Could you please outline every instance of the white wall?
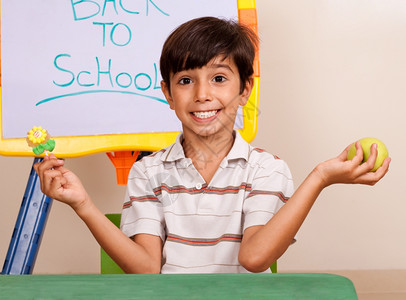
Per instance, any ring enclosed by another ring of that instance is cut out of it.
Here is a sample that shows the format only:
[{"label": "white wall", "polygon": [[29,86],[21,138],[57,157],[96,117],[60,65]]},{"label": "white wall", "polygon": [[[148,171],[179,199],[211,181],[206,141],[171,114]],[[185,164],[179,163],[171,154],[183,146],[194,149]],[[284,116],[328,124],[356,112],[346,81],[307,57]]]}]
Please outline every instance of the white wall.
[{"label": "white wall", "polygon": [[386,143],[393,161],[388,176],[374,187],[352,186],[333,186],[323,192],[300,232],[298,244],[291,247],[280,262],[280,267],[287,270],[368,269],[393,269],[406,267],[406,256],[405,185],[402,181],[402,172],[406,164],[403,152],[406,145],[405,133],[406,87],[404,80],[406,73],[406,3],[400,0],[376,1],[365,0],[286,1],[257,1],[261,47],[261,115],[258,134],[255,143],[280,156],[288,162],[298,185],[318,162],[339,154],[345,146],[357,139],[367,136],[377,137]]},{"label": "white wall", "polygon": [[[365,136],[377,137],[385,142],[392,158],[390,173],[374,187],[338,185],[330,187],[322,193],[299,233],[299,239],[279,261],[279,271],[406,269],[406,205],[405,201],[406,186],[401,175],[406,163],[403,153],[406,146],[405,132],[406,126],[406,83],[406,2],[399,0],[321,0],[293,1],[256,0],[261,44],[260,58],[261,66],[260,110],[259,131],[253,143],[288,161],[297,186],[317,163],[337,155],[350,143]],[[69,207],[54,201],[35,268],[33,273],[99,273],[99,248],[86,228]],[[0,265],[4,260],[28,177],[33,158],[0,157],[0,202]],[[67,165],[80,176],[99,208],[104,212],[120,212],[125,188],[116,185],[114,168],[104,153],[91,156],[67,160]]]}]

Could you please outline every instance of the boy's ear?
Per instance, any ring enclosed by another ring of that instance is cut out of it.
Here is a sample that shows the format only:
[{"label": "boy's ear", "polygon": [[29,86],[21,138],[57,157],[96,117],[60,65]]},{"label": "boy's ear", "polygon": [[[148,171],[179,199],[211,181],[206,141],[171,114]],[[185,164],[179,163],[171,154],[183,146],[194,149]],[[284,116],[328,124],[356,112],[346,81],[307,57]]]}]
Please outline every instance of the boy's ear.
[{"label": "boy's ear", "polygon": [[166,82],[162,80],[161,83],[161,89],[171,109],[175,109],[174,108],[173,97],[172,99],[171,94]]},{"label": "boy's ear", "polygon": [[246,105],[251,94],[252,89],[254,84],[254,78],[252,77],[250,77],[245,83],[243,92],[241,94],[240,101],[240,105],[242,106]]}]

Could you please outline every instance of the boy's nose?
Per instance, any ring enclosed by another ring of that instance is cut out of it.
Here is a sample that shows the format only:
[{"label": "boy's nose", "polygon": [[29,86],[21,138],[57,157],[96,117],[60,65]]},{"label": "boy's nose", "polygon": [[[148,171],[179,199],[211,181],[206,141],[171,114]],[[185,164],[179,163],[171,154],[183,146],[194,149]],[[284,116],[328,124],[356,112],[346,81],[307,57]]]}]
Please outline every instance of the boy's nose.
[{"label": "boy's nose", "polygon": [[195,101],[198,102],[206,101],[210,101],[212,100],[210,84],[206,82],[200,82],[196,84]]}]

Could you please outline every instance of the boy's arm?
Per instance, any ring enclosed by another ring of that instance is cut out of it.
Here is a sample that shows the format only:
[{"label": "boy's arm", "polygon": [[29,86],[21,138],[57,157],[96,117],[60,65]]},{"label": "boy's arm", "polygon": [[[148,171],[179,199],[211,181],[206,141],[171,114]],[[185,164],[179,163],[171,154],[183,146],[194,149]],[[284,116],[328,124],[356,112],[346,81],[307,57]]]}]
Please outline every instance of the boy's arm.
[{"label": "boy's arm", "polygon": [[162,245],[162,239],[158,236],[143,234],[138,234],[132,239],[129,238],[117,227],[93,204],[90,200],[87,204],[76,211],[79,216],[86,224],[99,244],[120,267],[127,273],[160,273],[161,267]]},{"label": "boy's arm", "polygon": [[239,255],[239,261],[243,267],[252,272],[263,272],[284,253],[291,243],[314,203],[321,191],[326,187],[335,183],[355,183],[373,185],[379,181],[386,173],[388,170],[390,159],[386,159],[382,167],[375,172],[368,172],[373,168],[377,155],[376,144],[371,147],[371,155],[367,162],[360,165],[363,158],[362,150],[359,142],[356,142],[357,154],[350,162],[346,159],[348,150],[350,146],[345,149],[338,157],[322,163],[317,166],[308,176],[284,206],[270,219],[268,223],[262,226],[254,226],[247,228],[244,232]]},{"label": "boy's arm", "polygon": [[138,235],[132,240],[123,234],[94,204],[85,190],[77,176],[63,166],[65,162],[57,159],[52,153],[49,157],[45,157],[43,162],[35,165],[34,167],[39,176],[41,184],[41,190],[50,197],[70,205],[78,215],[86,224],[100,245],[123,270],[127,273],[159,273],[161,268],[162,241],[160,237],[151,235],[143,234]]}]

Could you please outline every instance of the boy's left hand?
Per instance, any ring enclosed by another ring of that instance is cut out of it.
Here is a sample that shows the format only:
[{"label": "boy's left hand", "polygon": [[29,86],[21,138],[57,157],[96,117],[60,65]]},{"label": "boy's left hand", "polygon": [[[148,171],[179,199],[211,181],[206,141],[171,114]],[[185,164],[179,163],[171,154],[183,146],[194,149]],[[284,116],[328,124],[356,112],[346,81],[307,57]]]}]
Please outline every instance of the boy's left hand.
[{"label": "boy's left hand", "polygon": [[352,144],[350,145],[337,157],[319,164],[314,170],[321,178],[324,187],[337,183],[345,183],[358,184],[375,185],[388,171],[391,159],[389,157],[385,159],[381,167],[374,172],[371,172],[374,166],[377,156],[377,145],[373,144],[371,147],[371,155],[365,163],[362,163],[363,159],[363,154],[362,147],[358,141],[355,145],[357,150],[356,156],[351,160],[347,160],[348,151]]}]

